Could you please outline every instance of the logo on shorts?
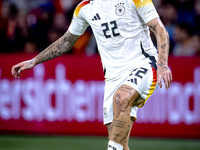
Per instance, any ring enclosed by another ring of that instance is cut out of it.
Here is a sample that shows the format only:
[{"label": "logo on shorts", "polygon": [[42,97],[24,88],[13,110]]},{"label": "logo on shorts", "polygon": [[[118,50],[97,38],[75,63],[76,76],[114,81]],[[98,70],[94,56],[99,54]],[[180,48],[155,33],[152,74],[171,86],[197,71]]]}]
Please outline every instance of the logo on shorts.
[{"label": "logo on shorts", "polygon": [[108,145],[108,149],[109,148],[113,150],[117,150],[118,149],[110,145]]},{"label": "logo on shorts", "polygon": [[123,16],[125,14],[126,10],[125,5],[124,7],[124,3],[120,3],[114,6],[116,7],[115,13],[119,16]]},{"label": "logo on shorts", "polygon": [[108,117],[107,108],[104,108],[103,112],[104,116],[104,118],[107,118]]},{"label": "logo on shorts", "polygon": [[146,75],[148,71],[148,69],[141,67],[139,69],[137,68],[133,70],[129,76],[128,80],[127,81],[132,83],[136,83],[134,84],[138,85],[138,79],[143,79],[144,75]]}]

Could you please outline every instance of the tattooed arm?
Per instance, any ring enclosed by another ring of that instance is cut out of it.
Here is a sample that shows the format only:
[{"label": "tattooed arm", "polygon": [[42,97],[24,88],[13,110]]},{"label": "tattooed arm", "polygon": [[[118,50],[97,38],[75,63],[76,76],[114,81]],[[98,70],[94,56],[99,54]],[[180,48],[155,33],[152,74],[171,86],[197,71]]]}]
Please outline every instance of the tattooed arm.
[{"label": "tattooed arm", "polygon": [[169,37],[168,33],[165,28],[160,19],[161,18],[156,18],[147,23],[147,24],[152,32],[155,34],[157,40],[158,54],[158,62],[157,79],[158,83],[161,88],[162,88],[161,79],[163,79],[164,80],[166,89],[169,89],[170,85],[172,81],[172,76],[171,72],[168,67],[168,63],[169,45]]},{"label": "tattooed arm", "polygon": [[76,42],[80,36],[74,35],[67,31],[63,36],[49,46],[34,58],[30,60],[22,62],[12,67],[12,71],[11,71],[13,76],[15,76],[15,78],[21,78],[20,73],[24,70],[30,69],[37,65],[37,64],[50,60],[59,56],[71,49]]}]

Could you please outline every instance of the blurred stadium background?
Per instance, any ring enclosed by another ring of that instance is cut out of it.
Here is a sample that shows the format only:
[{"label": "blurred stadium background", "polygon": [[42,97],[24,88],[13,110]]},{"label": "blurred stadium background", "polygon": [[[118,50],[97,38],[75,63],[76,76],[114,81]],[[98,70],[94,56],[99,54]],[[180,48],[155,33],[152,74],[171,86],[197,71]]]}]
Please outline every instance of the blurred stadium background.
[{"label": "blurred stadium background", "polygon": [[[107,131],[102,122],[103,113],[102,106],[104,87],[102,68],[95,40],[89,27],[84,34],[69,52],[60,57],[45,63],[38,65],[34,69],[23,72],[21,79],[14,79],[11,75],[10,71],[12,66],[17,63],[32,58],[65,33],[71,21],[74,9],[81,0],[0,0],[0,41],[1,45],[0,50],[0,150],[23,150],[27,149],[32,150],[53,150],[68,149],[66,150],[91,149],[106,149],[107,143]],[[138,113],[138,119],[134,125],[131,134],[130,144],[130,149],[141,150],[200,150],[200,0],[153,0],[155,6],[165,26],[169,33],[171,42],[169,64],[173,74],[173,83],[170,90],[160,89],[150,98],[144,108],[140,109]],[[156,47],[156,40],[152,33],[152,39]]]}]

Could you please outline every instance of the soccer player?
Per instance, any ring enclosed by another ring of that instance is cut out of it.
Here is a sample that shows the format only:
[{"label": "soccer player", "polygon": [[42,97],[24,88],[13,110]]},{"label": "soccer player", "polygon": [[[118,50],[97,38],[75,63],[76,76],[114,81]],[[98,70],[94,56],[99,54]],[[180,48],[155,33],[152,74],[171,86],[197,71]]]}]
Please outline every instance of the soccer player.
[{"label": "soccer player", "polygon": [[[12,73],[16,78],[20,78],[20,73],[24,70],[32,68],[36,65],[54,58],[57,57],[71,49],[80,36],[81,36],[90,24],[96,39],[105,75],[105,90],[103,112],[104,110],[104,123],[108,129],[108,150],[129,150],[128,144],[130,132],[134,121],[136,120],[137,111],[138,107],[143,107],[148,99],[156,89],[158,85],[162,87],[161,79],[163,79],[165,84],[166,89],[169,89],[172,79],[172,74],[168,67],[169,39],[167,31],[163,25],[151,0],[85,0],[80,3],[75,10],[72,22],[67,32],[59,39],[44,50],[33,59],[15,65],[12,69]],[[155,35],[157,40],[157,46],[158,50],[154,47],[150,37],[149,27]]]}]

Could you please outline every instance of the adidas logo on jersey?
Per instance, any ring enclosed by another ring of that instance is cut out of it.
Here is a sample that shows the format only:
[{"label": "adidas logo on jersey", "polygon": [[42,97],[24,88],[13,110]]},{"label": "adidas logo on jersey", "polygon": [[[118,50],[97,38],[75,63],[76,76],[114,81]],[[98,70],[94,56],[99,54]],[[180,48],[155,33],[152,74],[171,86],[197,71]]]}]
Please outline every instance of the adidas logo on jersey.
[{"label": "adidas logo on jersey", "polygon": [[93,21],[97,20],[101,20],[101,19],[98,13],[97,13],[92,20]]}]

